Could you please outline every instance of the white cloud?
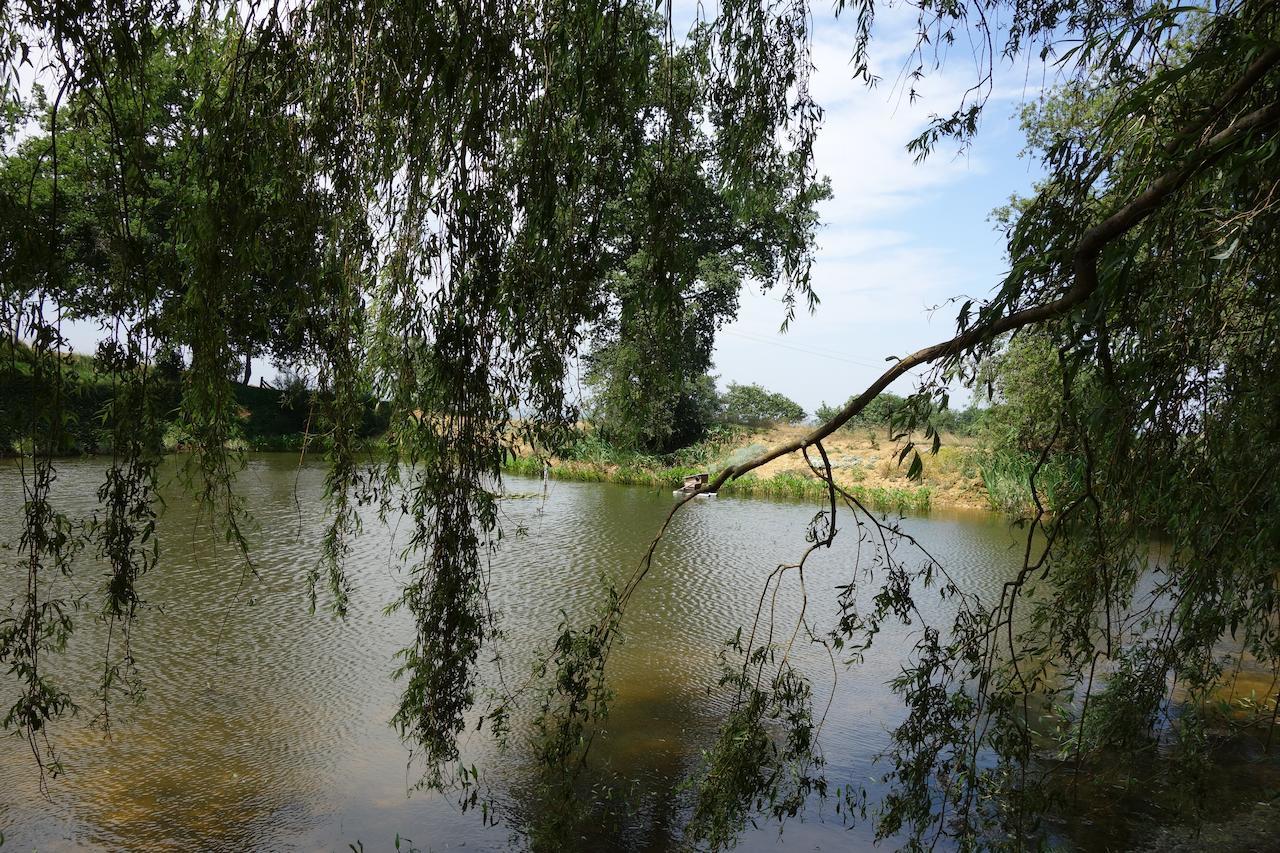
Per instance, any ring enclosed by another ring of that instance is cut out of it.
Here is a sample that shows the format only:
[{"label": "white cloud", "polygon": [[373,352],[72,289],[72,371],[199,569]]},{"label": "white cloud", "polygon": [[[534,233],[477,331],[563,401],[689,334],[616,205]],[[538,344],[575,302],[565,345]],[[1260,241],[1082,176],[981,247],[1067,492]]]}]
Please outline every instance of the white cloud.
[{"label": "white cloud", "polygon": [[[817,172],[830,176],[834,197],[820,208],[823,222],[812,279],[822,302],[815,316],[799,315],[786,336],[777,334],[785,310],[775,295],[745,294],[738,320],[724,330],[717,344],[716,362],[721,381],[758,382],[793,397],[811,411],[820,401],[841,401],[866,386],[884,369],[886,356],[902,355],[949,335],[954,329],[955,307],[943,303],[960,294],[986,294],[997,284],[1005,266],[999,244],[984,220],[990,208],[1013,192],[1026,190],[1032,177],[1025,164],[1013,159],[1022,137],[1011,129],[1009,102],[1024,98],[1021,79],[989,100],[983,132],[966,156],[949,156],[945,147],[918,165],[904,144],[924,127],[932,113],[946,113],[957,106],[974,77],[973,63],[957,49],[948,65],[915,84],[922,98],[912,105],[897,82],[914,40],[914,18],[901,7],[880,15],[872,56],[883,83],[873,89],[851,78],[852,29],[849,21],[817,21],[812,91],[826,112],[815,152]],[[1039,78],[1028,75],[1025,97],[1038,91]]]},{"label": "white cloud", "polygon": [[[836,225],[873,222],[887,214],[904,212],[921,199],[922,195],[952,183],[962,174],[980,167],[970,159],[931,158],[917,165],[904,143],[929,120],[924,100],[913,104],[895,99],[885,87],[870,88],[852,79],[847,60],[847,46],[823,39],[815,45],[815,93],[825,108],[823,127],[814,150],[818,171],[830,177],[835,195],[834,203],[824,206],[824,220]],[[952,93],[939,91],[937,100],[948,100]],[[952,90],[958,86],[938,86]]]}]

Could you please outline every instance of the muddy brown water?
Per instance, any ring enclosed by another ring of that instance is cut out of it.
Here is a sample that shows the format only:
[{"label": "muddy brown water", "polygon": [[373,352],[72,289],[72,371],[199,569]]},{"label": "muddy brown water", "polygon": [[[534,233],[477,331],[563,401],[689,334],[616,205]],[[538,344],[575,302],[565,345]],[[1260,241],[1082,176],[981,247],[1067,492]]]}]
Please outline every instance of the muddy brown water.
[{"label": "muddy brown water", "polygon": [[[20,738],[0,739],[0,825],[7,849],[230,850],[388,850],[400,835],[422,850],[487,850],[521,846],[522,830],[541,813],[533,791],[531,760],[520,742],[529,720],[514,719],[512,747],[500,753],[482,736],[464,738],[465,759],[478,765],[499,807],[496,826],[458,808],[453,797],[412,790],[419,773],[390,723],[397,697],[394,654],[412,640],[408,616],[383,614],[403,580],[400,525],[368,519],[348,564],[355,591],[346,622],[322,611],[309,616],[304,577],[314,561],[323,520],[323,469],[287,455],[252,455],[238,485],[256,524],[250,539],[258,577],[247,576],[234,551],[200,524],[196,508],[176,483],[165,487],[161,564],[140,583],[148,605],[134,628],[133,645],[147,693],[140,705],[113,705],[111,739],[92,726],[104,635],[90,604],[76,614],[77,631],[67,652],[49,663],[52,673],[83,707],[51,733],[67,768],[42,797],[30,751]],[[801,554],[813,505],[722,498],[697,502],[678,515],[625,622],[625,638],[610,665],[616,697],[608,729],[595,752],[600,775],[626,794],[626,813],[583,841],[583,849],[678,850],[691,799],[679,783],[695,770],[725,711],[726,699],[715,686],[722,643],[753,616],[767,572]],[[512,478],[502,508],[505,538],[492,560],[492,601],[501,618],[504,675],[520,680],[563,619],[584,620],[600,600],[601,578],[631,571],[672,504],[669,492],[604,484],[548,483]],[[813,669],[817,706],[830,706],[822,737],[830,785],[865,786],[874,804],[883,767],[874,761],[903,710],[886,685],[900,670],[916,627],[886,629],[863,664],[842,671],[833,691],[826,657],[802,652],[802,664]],[[990,513],[939,511],[903,522],[969,592],[992,597],[1020,564],[1023,533]],[[1049,826],[1050,840],[1066,849],[1126,849],[1154,821],[1168,820],[1139,772],[1130,783],[1108,785]],[[829,804],[814,803],[782,832],[766,822],[743,833],[744,850],[870,850],[874,830],[866,823],[846,824]],[[1224,813],[1270,797],[1279,777],[1275,761],[1249,742],[1236,744],[1212,790]],[[848,523],[831,552],[814,554],[805,575],[816,628],[831,625],[835,585],[846,582],[857,539]],[[55,497],[60,509],[75,517],[93,513],[103,462],[91,459],[59,463]],[[0,541],[13,543],[23,494],[17,462],[0,462]],[[103,566],[82,553],[71,592],[91,595],[102,582]],[[798,587],[788,582],[777,599],[776,622],[790,626],[799,608]],[[12,550],[4,550],[9,596],[23,582]],[[925,616],[943,614],[933,595],[925,593]]]}]

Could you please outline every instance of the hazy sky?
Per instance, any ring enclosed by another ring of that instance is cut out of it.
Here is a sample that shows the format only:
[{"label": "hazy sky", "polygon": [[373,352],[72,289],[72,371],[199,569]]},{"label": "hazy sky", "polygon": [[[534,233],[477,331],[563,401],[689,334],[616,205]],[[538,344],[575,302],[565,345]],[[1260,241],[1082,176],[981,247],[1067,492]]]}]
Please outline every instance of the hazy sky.
[{"label": "hazy sky", "polygon": [[[911,106],[898,83],[911,42],[914,21],[903,16],[909,10],[881,8],[877,35],[872,45],[873,69],[883,80],[874,90],[853,80],[849,60],[852,52],[851,15],[837,22],[828,15],[815,20],[815,96],[826,111],[816,153],[817,169],[831,178],[834,197],[820,209],[823,222],[812,280],[822,303],[814,315],[800,314],[785,335],[778,332],[785,311],[777,293],[744,292],[739,319],[721,332],[716,347],[715,368],[720,384],[756,382],[792,397],[811,413],[820,402],[840,403],[865,387],[886,368],[886,356],[902,355],[951,335],[958,306],[943,304],[957,295],[987,296],[1006,270],[1002,243],[987,216],[1014,193],[1026,194],[1039,173],[1035,162],[1017,157],[1023,142],[1016,115],[1023,100],[1036,98],[1044,81],[1040,68],[1004,65],[976,142],[964,156],[956,156],[956,146],[943,146],[921,166],[904,147],[934,113],[949,113],[974,77],[974,63],[968,45],[956,44],[943,72],[934,72],[920,87],[924,97]],[[894,390],[910,390],[904,379]]]}]

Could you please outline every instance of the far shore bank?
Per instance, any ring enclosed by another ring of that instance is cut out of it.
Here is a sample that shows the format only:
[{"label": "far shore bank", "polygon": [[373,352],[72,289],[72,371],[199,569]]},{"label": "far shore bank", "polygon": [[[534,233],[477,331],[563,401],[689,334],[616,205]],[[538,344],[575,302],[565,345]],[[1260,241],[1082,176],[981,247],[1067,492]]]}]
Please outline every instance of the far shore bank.
[{"label": "far shore bank", "polygon": [[[979,510],[996,509],[984,485],[977,448],[963,438],[946,437],[938,454],[921,453],[923,469],[919,480],[909,479],[907,463],[898,464],[898,444],[872,430],[839,432],[823,441],[836,483],[868,508],[884,511],[921,512],[936,508]],[[588,440],[564,455],[541,455],[530,453],[509,460],[504,469],[513,474],[573,481],[602,482],[678,489],[686,476],[704,472],[713,475],[728,465],[743,462],[808,431],[807,426],[785,425],[761,429],[735,429],[700,445],[665,456],[628,453]],[[828,488],[798,452],[771,462],[756,471],[726,483],[718,489],[722,494],[820,501],[828,499]]]},{"label": "far shore bank", "polygon": [[[1024,466],[992,458],[970,437],[945,435],[938,454],[927,452],[928,442],[921,441],[921,474],[916,480],[908,477],[909,461],[898,460],[901,443],[890,438],[887,426],[842,429],[822,441],[837,484],[869,509],[920,512],[936,509],[993,510],[1014,515],[1025,510],[1028,499]],[[598,439],[586,425],[569,447],[538,454],[527,448],[503,466],[508,473],[567,480],[616,483],[678,489],[686,476],[697,473],[714,474],[726,466],[744,462],[806,433],[812,428],[798,423],[765,427],[715,427],[705,440],[668,454],[656,455],[618,449]],[[325,436],[316,433],[313,408],[303,390],[237,384],[233,386],[239,425],[231,446],[246,452],[324,453]],[[81,357],[68,363],[78,376],[73,412],[59,443],[59,457],[109,454],[112,437],[101,418],[113,389],[93,372],[93,360]],[[828,496],[826,486],[799,453],[793,453],[721,486],[723,494],[824,502]],[[359,434],[375,454],[388,424],[386,412],[372,400],[366,402]],[[166,453],[183,453],[193,441],[176,417],[163,430],[163,446]],[[8,433],[0,434],[0,455],[30,453],[30,437],[21,435],[16,422]],[[167,404],[178,407],[179,390],[174,379]]]}]

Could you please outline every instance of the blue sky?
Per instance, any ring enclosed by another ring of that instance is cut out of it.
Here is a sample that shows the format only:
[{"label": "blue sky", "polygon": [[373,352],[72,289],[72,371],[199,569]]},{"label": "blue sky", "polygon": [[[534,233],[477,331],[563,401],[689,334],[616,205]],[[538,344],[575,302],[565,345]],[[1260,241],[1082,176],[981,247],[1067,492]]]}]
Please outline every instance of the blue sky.
[{"label": "blue sky", "polygon": [[[723,329],[717,340],[714,370],[721,384],[756,382],[793,398],[811,412],[821,402],[839,403],[866,387],[884,369],[886,356],[902,355],[950,335],[958,306],[943,304],[953,296],[987,296],[1006,270],[1002,243],[988,216],[1014,193],[1027,194],[1039,173],[1035,162],[1018,156],[1024,142],[1016,116],[1022,102],[1037,97],[1042,74],[1006,64],[985,111],[980,135],[964,156],[944,145],[923,164],[917,165],[904,146],[934,113],[949,113],[973,78],[974,63],[966,48],[921,84],[922,99],[912,106],[896,82],[912,42],[910,8],[882,10],[872,47],[873,69],[884,81],[873,90],[853,80],[848,62],[853,43],[848,22],[815,15],[814,59],[817,68],[812,90],[826,112],[816,152],[817,170],[831,178],[834,197],[824,205],[813,282],[822,303],[814,315],[800,314],[786,335],[778,333],[784,310],[777,293],[744,292],[738,320]],[[905,379],[894,390],[911,390]]]}]

